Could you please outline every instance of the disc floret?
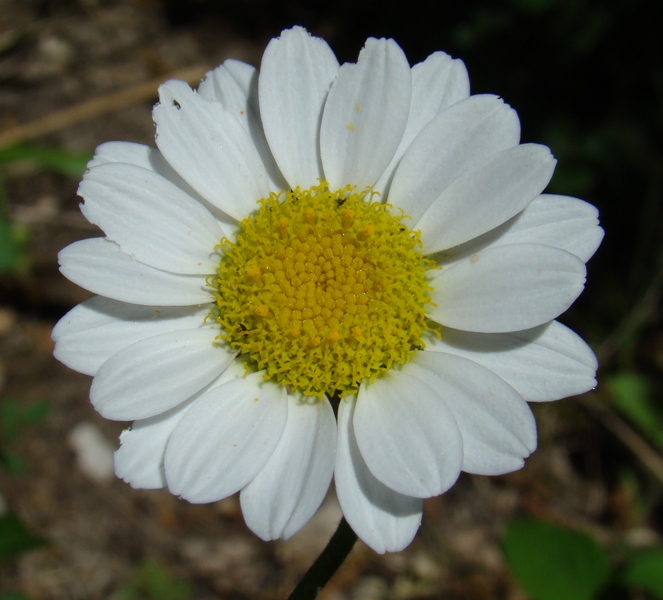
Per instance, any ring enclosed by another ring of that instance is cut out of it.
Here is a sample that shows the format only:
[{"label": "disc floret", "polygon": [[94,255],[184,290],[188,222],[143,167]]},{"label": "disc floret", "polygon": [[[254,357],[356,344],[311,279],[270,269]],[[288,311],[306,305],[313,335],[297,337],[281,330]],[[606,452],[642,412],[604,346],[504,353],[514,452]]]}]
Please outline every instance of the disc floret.
[{"label": "disc floret", "polygon": [[351,187],[331,192],[326,181],[309,188],[284,191],[261,200],[258,211],[241,222],[234,243],[224,238],[218,248],[221,257],[217,273],[210,281],[216,299],[212,316],[222,328],[221,340],[244,356],[250,369],[265,370],[265,377],[311,396],[355,394],[361,381],[371,381],[394,365],[407,363],[414,352],[423,347],[422,334],[430,328],[425,315],[425,306],[431,302],[426,272],[436,264],[421,254],[419,232],[410,230],[403,222],[407,217],[403,214],[394,217],[391,205],[381,203],[370,189],[358,191]]}]

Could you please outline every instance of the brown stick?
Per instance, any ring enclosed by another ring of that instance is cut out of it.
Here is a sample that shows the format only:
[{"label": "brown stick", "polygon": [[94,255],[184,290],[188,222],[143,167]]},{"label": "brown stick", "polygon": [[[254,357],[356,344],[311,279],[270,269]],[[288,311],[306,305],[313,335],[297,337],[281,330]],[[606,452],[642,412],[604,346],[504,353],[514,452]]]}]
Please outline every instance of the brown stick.
[{"label": "brown stick", "polygon": [[193,85],[198,84],[209,68],[197,65],[177,70],[163,76],[99,98],[95,98],[58,111],[31,122],[11,128],[7,131],[0,133],[0,148],[16,145],[63,129],[73,125],[134,104],[156,97],[157,89],[160,84],[169,79],[179,79]]}]

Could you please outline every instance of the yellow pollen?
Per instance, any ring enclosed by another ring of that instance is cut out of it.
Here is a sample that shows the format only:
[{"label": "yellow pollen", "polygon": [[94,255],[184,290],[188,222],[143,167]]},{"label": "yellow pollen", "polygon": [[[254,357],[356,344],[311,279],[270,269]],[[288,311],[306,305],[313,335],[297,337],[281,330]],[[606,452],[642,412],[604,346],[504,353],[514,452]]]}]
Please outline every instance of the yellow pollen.
[{"label": "yellow pollen", "polygon": [[369,223],[364,226],[358,234],[358,239],[363,242],[367,240],[375,231],[375,227]]},{"label": "yellow pollen", "polygon": [[255,312],[256,315],[261,317],[265,317],[267,316],[269,312],[269,308],[265,305],[261,305],[256,307]]},{"label": "yellow pollen", "polygon": [[352,221],[355,214],[353,210],[348,209],[346,209],[342,211],[342,218],[341,220],[343,228],[346,229],[352,224]]},{"label": "yellow pollen", "polygon": [[425,316],[426,305],[431,304],[426,272],[436,265],[420,253],[420,232],[410,230],[403,222],[405,215],[394,216],[390,205],[375,201],[376,194],[369,189],[357,191],[351,186],[331,192],[326,181],[310,188],[281,192],[259,201],[259,209],[240,223],[235,242],[223,238],[217,248],[220,258],[217,274],[209,279],[216,305],[210,316],[221,326],[220,339],[242,355],[249,370],[264,370],[265,378],[314,397],[337,394],[343,396],[357,392],[361,382],[373,380],[396,365],[407,363],[415,352],[425,346],[421,336],[432,328]]}]

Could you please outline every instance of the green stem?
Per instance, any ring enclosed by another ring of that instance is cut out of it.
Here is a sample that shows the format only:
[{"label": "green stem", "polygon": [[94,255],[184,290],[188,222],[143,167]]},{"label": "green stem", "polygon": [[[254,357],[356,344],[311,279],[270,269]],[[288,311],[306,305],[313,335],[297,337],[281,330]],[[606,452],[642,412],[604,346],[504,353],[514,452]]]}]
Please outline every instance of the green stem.
[{"label": "green stem", "polygon": [[289,600],[310,600],[315,599],[338,569],[352,549],[358,537],[347,523],[343,517],[336,531],[323,551],[307,572],[289,597]]}]

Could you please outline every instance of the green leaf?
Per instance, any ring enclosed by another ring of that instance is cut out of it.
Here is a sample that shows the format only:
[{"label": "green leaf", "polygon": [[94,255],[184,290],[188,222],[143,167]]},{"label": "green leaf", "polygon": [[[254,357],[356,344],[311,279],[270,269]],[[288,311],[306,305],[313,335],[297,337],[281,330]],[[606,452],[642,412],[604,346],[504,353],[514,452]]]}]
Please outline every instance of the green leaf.
[{"label": "green leaf", "polygon": [[18,431],[18,425],[20,421],[20,408],[17,402],[9,397],[0,401],[0,422],[1,426],[0,431],[0,439],[7,440],[12,440],[15,438]]},{"label": "green leaf", "polygon": [[14,224],[0,216],[0,273],[5,272],[19,272],[25,270],[27,266],[27,254],[29,239],[29,234],[27,229]]},{"label": "green leaf", "polygon": [[133,582],[117,591],[113,598],[119,600],[186,600],[192,596],[191,586],[188,582],[176,580],[169,573],[160,563],[154,560],[147,560],[136,571]]},{"label": "green leaf", "polygon": [[634,587],[643,588],[653,594],[656,598],[663,599],[663,548],[659,547],[637,555],[631,559],[627,565],[622,579],[625,584],[630,587]]},{"label": "green leaf", "polygon": [[86,170],[88,161],[92,158],[92,153],[67,151],[62,149],[31,146],[15,146],[13,147],[0,149],[0,165],[20,161],[32,161],[42,168],[75,178],[79,178]]},{"label": "green leaf", "polygon": [[7,592],[9,593],[0,593],[0,600],[31,600],[29,597],[19,593]]},{"label": "green leaf", "polygon": [[22,418],[23,423],[28,424],[37,424],[44,420],[50,411],[50,405],[46,402],[33,402],[23,407]]},{"label": "green leaf", "polygon": [[50,409],[49,405],[45,402],[37,402],[26,405],[23,405],[11,398],[5,398],[0,403],[0,439],[9,441],[15,439],[22,428],[28,425],[39,423],[46,417]]},{"label": "green leaf", "polygon": [[23,462],[20,457],[13,453],[7,452],[0,447],[0,463],[9,471],[16,474],[24,473],[26,471],[25,466]]},{"label": "green leaf", "polygon": [[609,561],[606,554],[590,536],[531,519],[522,518],[513,521],[508,525],[503,544],[507,561],[513,573],[528,593],[536,600],[592,600],[607,581],[610,571]]},{"label": "green leaf", "polygon": [[138,578],[142,585],[144,592],[151,598],[162,600],[184,600],[189,597],[191,592],[189,584],[185,582],[175,580],[166,570],[162,565],[155,561],[147,561],[140,569]]},{"label": "green leaf", "polygon": [[647,378],[636,373],[618,373],[608,378],[608,383],[612,400],[616,407],[632,422],[654,443],[663,450],[663,412],[658,404],[654,399],[656,395],[651,384]]},{"label": "green leaf", "polygon": [[22,460],[8,448],[8,444],[17,438],[24,427],[38,423],[46,417],[51,407],[45,402],[35,402],[27,404],[22,404],[11,398],[5,398],[0,401],[0,465],[15,473],[20,473],[26,470]]},{"label": "green leaf", "polygon": [[10,513],[0,517],[0,559],[6,559],[15,557],[19,554],[36,548],[45,544],[45,540],[33,535],[24,525],[17,516]]}]

